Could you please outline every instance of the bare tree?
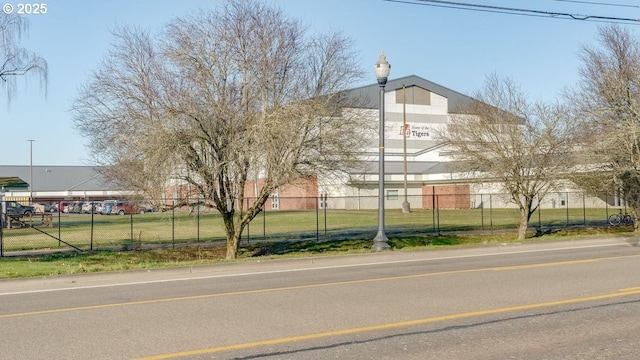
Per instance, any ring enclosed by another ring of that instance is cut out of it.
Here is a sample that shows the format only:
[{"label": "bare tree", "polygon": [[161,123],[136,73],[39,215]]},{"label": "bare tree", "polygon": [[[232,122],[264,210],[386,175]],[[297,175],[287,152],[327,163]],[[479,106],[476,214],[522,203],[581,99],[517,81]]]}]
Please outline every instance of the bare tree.
[{"label": "bare tree", "polygon": [[[351,41],[339,33],[310,36],[298,22],[285,17],[281,11],[258,2],[242,0],[227,2],[217,11],[203,11],[192,16],[174,19],[158,37],[136,29],[120,29],[115,32],[117,43],[80,94],[73,108],[75,125],[89,139],[94,159],[112,169],[129,169],[119,177],[140,189],[149,189],[170,179],[188,184],[197,190],[204,200],[212,202],[223,217],[227,239],[227,258],[236,258],[241,232],[261,210],[268,198],[278,187],[306,177],[344,169],[356,161],[358,152],[366,143],[367,120],[356,112],[339,112],[343,107],[353,105],[341,92],[361,76]],[[245,189],[251,180],[261,180],[256,198],[245,202]]]},{"label": "bare tree", "polygon": [[7,102],[9,105],[17,90],[17,76],[30,75],[37,76],[42,86],[46,89],[48,74],[48,68],[46,60],[35,53],[19,46],[19,41],[23,35],[25,35],[28,29],[28,24],[27,19],[14,14],[8,15],[0,12],[0,83],[7,91]]},{"label": "bare tree", "polygon": [[581,80],[577,88],[566,94],[569,101],[574,107],[576,118],[581,124],[580,140],[582,145],[579,149],[584,170],[574,181],[588,190],[620,194],[636,217],[640,214],[640,42],[626,29],[616,25],[599,28],[598,46],[584,46],[579,53],[584,64],[580,71]]},{"label": "bare tree", "polygon": [[494,74],[487,77],[484,86],[475,96],[475,100],[451,116],[447,129],[439,134],[440,141],[446,142],[454,160],[454,168],[467,176],[474,181],[496,183],[504,187],[510,198],[519,209],[518,239],[524,239],[531,215],[535,212],[544,196],[562,180],[567,171],[571,128],[559,105],[531,104],[511,79],[501,79]]}]

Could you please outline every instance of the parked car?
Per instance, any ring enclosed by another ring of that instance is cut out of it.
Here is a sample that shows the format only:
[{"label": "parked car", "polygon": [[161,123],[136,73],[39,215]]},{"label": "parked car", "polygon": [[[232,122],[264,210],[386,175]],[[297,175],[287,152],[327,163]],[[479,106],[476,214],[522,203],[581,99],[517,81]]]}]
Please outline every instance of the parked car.
[{"label": "parked car", "polygon": [[68,212],[67,208],[71,202],[72,201],[61,201],[54,204],[55,209],[59,212]]},{"label": "parked car", "polygon": [[82,209],[82,205],[85,203],[82,201],[74,201],[68,206],[69,210],[68,212],[71,213],[75,213],[77,214],[81,213]]},{"label": "parked car", "polygon": [[121,215],[138,213],[143,214],[147,212],[147,208],[140,205],[139,203],[130,201],[119,201],[114,202],[110,213],[113,214]]},{"label": "parked car", "polygon": [[35,213],[35,209],[33,206],[27,205],[23,205],[20,203],[16,201],[7,201],[6,204],[6,213],[10,215],[18,215],[31,216]]},{"label": "parked car", "polygon": [[72,200],[70,203],[69,201],[66,205],[62,205],[63,207],[63,208],[62,212],[67,213],[71,213],[74,205],[74,203]]},{"label": "parked car", "polygon": [[87,214],[96,213],[97,211],[96,212],[98,205],[102,202],[94,201],[87,201],[89,202],[84,202],[81,209],[81,213]]},{"label": "parked car", "polygon": [[107,215],[110,214],[114,204],[117,200],[103,200],[96,208],[96,212],[103,215]]}]

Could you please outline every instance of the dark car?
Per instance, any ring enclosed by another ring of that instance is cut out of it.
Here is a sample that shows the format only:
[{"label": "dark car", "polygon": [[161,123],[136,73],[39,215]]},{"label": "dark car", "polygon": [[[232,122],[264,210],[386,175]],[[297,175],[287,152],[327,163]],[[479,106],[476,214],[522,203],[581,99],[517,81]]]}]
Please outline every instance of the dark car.
[{"label": "dark car", "polygon": [[23,205],[20,203],[16,201],[7,201],[6,204],[6,213],[10,215],[18,215],[31,216],[35,213],[35,209],[33,206],[27,205]]}]

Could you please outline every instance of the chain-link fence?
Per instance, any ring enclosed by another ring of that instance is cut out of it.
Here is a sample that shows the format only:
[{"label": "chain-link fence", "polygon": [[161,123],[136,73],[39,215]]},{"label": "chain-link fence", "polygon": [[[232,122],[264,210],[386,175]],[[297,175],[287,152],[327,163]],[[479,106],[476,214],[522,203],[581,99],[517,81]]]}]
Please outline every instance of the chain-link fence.
[{"label": "chain-link fence", "polygon": [[[7,205],[3,203],[0,229],[0,256],[36,251],[74,248],[78,250],[115,249],[130,249],[143,246],[172,247],[185,244],[222,243],[226,241],[225,227],[221,216],[214,207],[199,201],[162,200],[158,201],[139,202],[135,206],[107,212],[101,208],[103,202],[74,202],[62,201],[51,204],[53,209],[36,208],[33,212],[7,209]],[[322,195],[318,197],[272,197],[264,205],[260,212],[243,231],[241,243],[265,241],[297,240],[302,239],[320,241],[328,239],[372,238],[376,235],[378,220],[377,197],[333,197]],[[519,210],[502,194],[436,194],[425,196],[388,196],[385,200],[385,228],[388,237],[449,232],[453,231],[515,229],[519,221]],[[609,216],[624,209],[617,198],[608,196],[589,197],[585,193],[550,193],[531,217],[530,226],[537,229],[578,225],[606,225]],[[404,200],[409,201],[411,210],[408,214],[401,211]],[[247,198],[244,203],[245,209],[253,204],[255,199]]]}]

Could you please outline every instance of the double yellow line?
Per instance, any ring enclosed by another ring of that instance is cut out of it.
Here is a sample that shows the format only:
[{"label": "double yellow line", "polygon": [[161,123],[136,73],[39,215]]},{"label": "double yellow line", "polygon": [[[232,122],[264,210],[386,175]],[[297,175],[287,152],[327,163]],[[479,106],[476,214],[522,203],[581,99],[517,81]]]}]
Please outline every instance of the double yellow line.
[{"label": "double yellow line", "polygon": [[[257,347],[288,343],[367,332],[386,330],[438,322],[520,311],[610,299],[640,294],[640,287],[621,289],[617,292],[608,294],[523,305],[462,313],[391,323],[310,334],[244,343],[227,345],[202,349],[164,354],[141,358],[136,360],[159,360],[201,355],[236,350],[242,350]],[[372,279],[348,281],[328,284],[297,286],[288,289],[294,289],[366,282],[388,280],[394,280],[429,276],[486,271],[503,271],[589,263],[607,260],[635,257],[640,255],[624,256],[590,259],[511,266],[496,267],[479,269],[452,271]],[[286,288],[279,288],[276,290],[283,290]]]},{"label": "double yellow line", "polygon": [[386,330],[451,320],[455,320],[474,317],[526,310],[595,301],[640,294],[640,287],[635,288],[621,289],[619,292],[595,296],[524,305],[485,310],[434,317],[384,324],[332,331],[289,337],[223,346],[151,356],[138,359],[139,360],[158,360],[200,355],[209,354],[226,351],[239,350],[269,345],[274,345],[336,336],[375,331]]},{"label": "double yellow line", "polygon": [[[226,351],[247,349],[261,346],[281,344],[343,335],[392,329],[424,324],[504,313],[603,300],[640,294],[640,287],[621,289],[614,293],[585,297],[491,309],[391,323],[368,326],[282,338],[214,347],[159,355],[141,358],[138,360],[154,360],[167,359],[215,353]],[[129,306],[202,299],[220,297],[265,293],[269,292],[295,290],[372,282],[396,280],[425,277],[477,272],[496,271],[505,271],[536,268],[555,266],[582,264],[608,260],[615,260],[625,258],[640,257],[640,255],[623,256],[556,262],[462,270],[456,270],[439,272],[345,281],[284,287],[199,295],[127,302],[35,311],[0,315],[0,319],[6,318],[38,315]]]}]

